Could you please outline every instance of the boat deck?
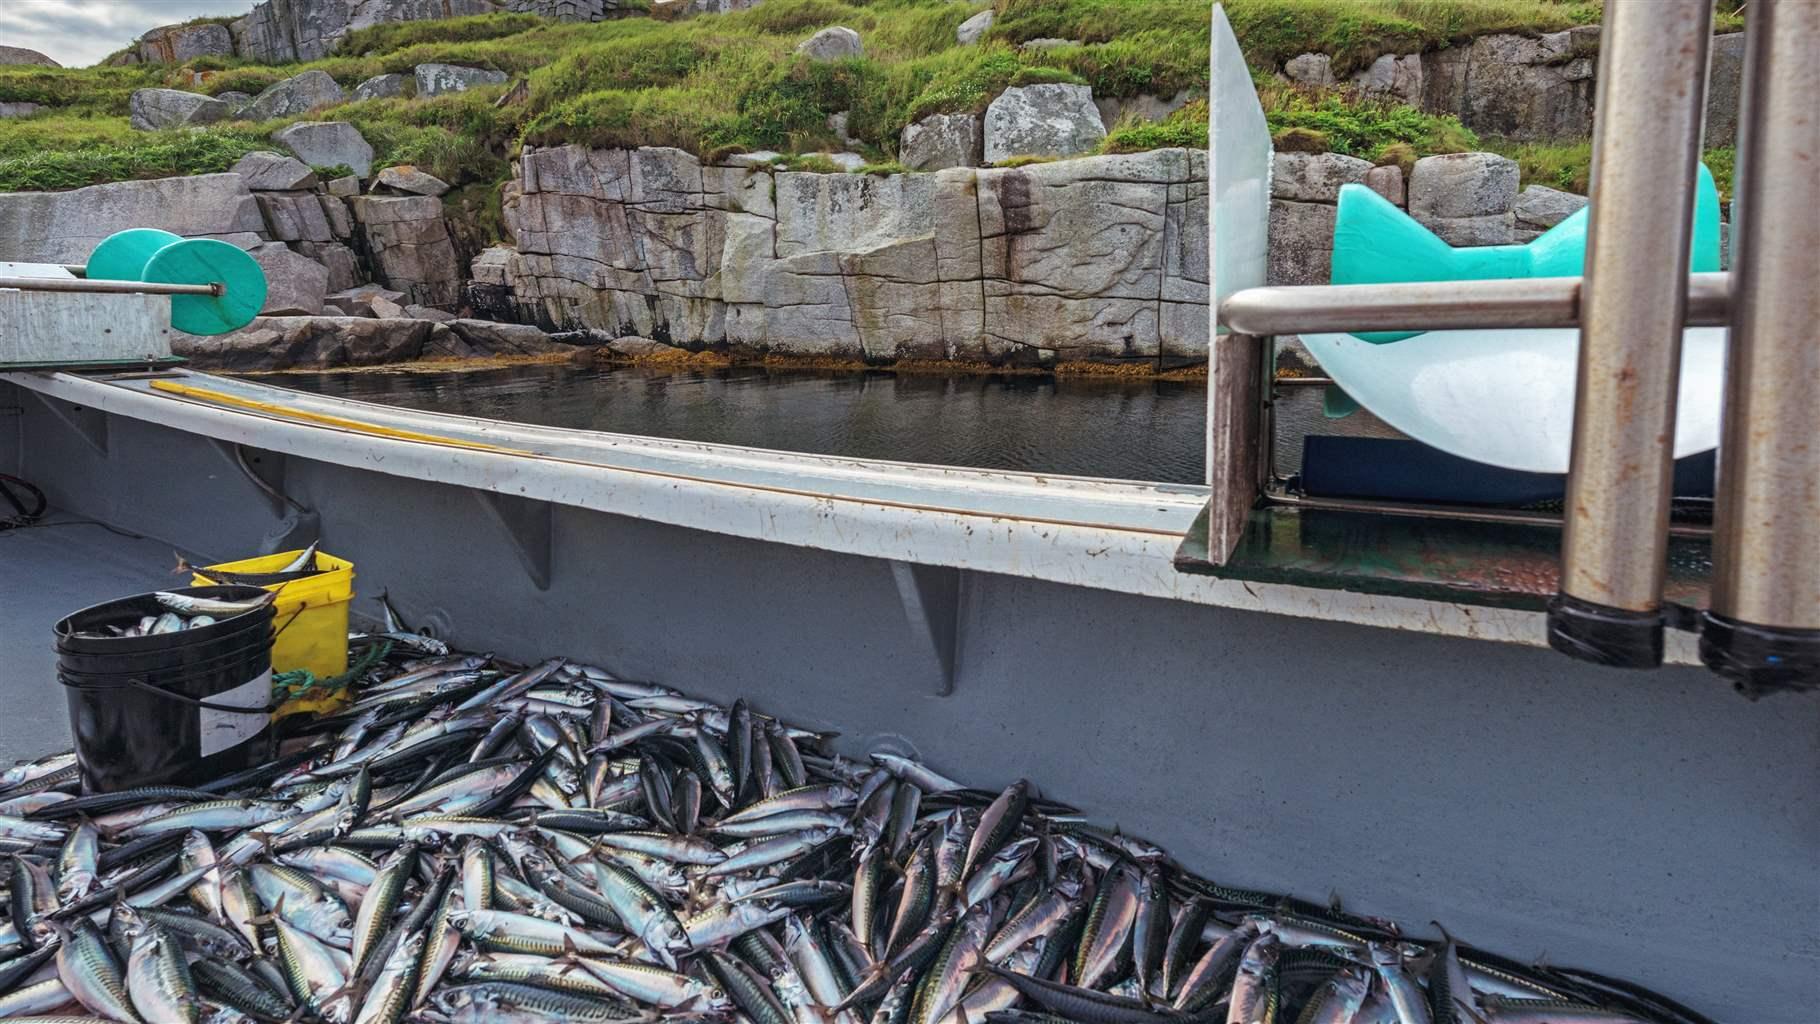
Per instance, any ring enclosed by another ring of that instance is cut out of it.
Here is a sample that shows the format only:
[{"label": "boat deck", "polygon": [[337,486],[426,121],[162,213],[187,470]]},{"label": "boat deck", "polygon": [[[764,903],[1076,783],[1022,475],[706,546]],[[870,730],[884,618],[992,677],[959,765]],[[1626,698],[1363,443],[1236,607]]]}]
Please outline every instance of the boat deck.
[{"label": "boat deck", "polygon": [[54,513],[36,527],[0,530],[0,567],[6,580],[0,587],[0,697],[0,750],[8,762],[68,748],[71,743],[65,703],[56,682],[53,626],[64,615],[99,602],[168,585],[176,578],[169,575],[173,560],[170,546],[150,539],[127,536],[69,514]]},{"label": "boat deck", "polygon": [[[1729,1021],[1810,1022],[1820,953],[1810,908],[1820,904],[1816,694],[1747,703],[1703,670],[1627,673],[1570,662],[1541,647],[1537,612],[1180,574],[1170,563],[1205,489],[924,467],[537,428],[308,397],[267,385],[182,373],[145,379],[9,374],[0,379],[0,467],[41,485],[59,507],[161,539],[155,546],[78,525],[0,536],[1,616],[11,627],[0,683],[26,710],[0,736],[8,759],[68,744],[50,664],[49,623],[82,605],[168,581],[172,546],[210,561],[287,548],[306,532],[358,566],[356,614],[385,589],[406,619],[468,648],[522,661],[561,655],[728,703],[736,698],[838,734],[840,753],[903,752],[990,788],[1027,776],[1051,795],[1167,848],[1221,884],[1344,898],[1348,909],[1417,923],[1437,919],[1472,942],[1633,979]],[[1714,906],[1744,943],[1689,942],[1711,930]]]}]

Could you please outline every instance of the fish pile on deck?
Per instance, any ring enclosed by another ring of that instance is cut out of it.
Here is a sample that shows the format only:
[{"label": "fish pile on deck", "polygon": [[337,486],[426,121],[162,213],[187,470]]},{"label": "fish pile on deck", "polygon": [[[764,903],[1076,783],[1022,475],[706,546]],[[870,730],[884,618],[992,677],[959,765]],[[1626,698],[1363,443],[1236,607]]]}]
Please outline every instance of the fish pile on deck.
[{"label": "fish pile on deck", "polygon": [[830,737],[795,728],[740,701],[726,707],[559,659],[523,668],[392,631],[398,649],[370,674],[347,712],[313,722],[276,762],[193,789],[168,786],[80,797],[71,754],[19,765],[0,775],[0,849],[10,861],[0,947],[0,1017],[47,1022],[602,1022],[708,1020],[739,1024],[1390,1024],[1700,1022],[1705,1018],[1649,992],[1586,972],[1517,963],[1443,938],[1416,942],[1389,923],[1284,896],[1226,888],[1189,873],[1148,842],[1093,827],[1019,780],[999,793],[968,788],[915,761],[878,752],[862,763],[831,754]]}]

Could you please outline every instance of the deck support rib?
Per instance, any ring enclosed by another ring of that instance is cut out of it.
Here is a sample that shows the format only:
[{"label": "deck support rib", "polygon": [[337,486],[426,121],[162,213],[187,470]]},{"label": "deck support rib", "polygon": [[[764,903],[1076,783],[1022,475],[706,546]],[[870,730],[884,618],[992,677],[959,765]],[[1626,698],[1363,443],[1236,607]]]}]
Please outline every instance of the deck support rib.
[{"label": "deck support rib", "polygon": [[553,559],[553,509],[550,502],[492,492],[475,490],[471,492],[478,502],[501,527],[518,557],[528,577],[538,590],[547,590],[551,587]]},{"label": "deck support rib", "polygon": [[936,664],[938,672],[936,695],[946,697],[954,695],[958,668],[964,593],[964,571],[956,569],[891,560],[890,564],[897,590],[911,633],[921,646],[925,644]]},{"label": "deck support rib", "polygon": [[61,422],[104,458],[109,455],[107,414],[97,409],[68,402],[39,392],[21,389],[33,395]]}]

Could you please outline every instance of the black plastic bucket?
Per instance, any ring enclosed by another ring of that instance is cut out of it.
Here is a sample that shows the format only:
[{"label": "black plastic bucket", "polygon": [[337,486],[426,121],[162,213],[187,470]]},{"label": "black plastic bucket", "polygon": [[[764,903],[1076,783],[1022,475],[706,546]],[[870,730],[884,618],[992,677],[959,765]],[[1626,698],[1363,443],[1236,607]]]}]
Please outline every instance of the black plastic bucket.
[{"label": "black plastic bucket", "polygon": [[[148,785],[195,785],[272,759],[275,739],[269,720],[274,609],[270,604],[202,627],[139,637],[77,636],[110,624],[124,626],[166,611],[151,594],[105,602],[75,613],[56,624],[59,681],[65,689],[84,793],[97,793]],[[174,593],[231,600],[250,600],[265,592],[249,585],[177,588]]]}]

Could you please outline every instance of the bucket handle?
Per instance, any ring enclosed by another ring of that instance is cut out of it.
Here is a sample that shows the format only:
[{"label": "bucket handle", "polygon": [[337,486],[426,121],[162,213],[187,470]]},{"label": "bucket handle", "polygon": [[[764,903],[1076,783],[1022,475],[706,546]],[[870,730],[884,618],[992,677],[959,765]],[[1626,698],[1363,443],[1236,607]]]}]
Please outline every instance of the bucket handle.
[{"label": "bucket handle", "polygon": [[303,612],[309,609],[308,603],[304,602],[287,618],[283,625],[277,627],[273,633],[273,637],[274,641],[287,629],[292,625]]},{"label": "bucket handle", "polygon": [[[132,677],[122,680],[125,684],[133,689],[208,710],[241,714],[269,714],[271,707],[248,707],[217,704],[172,691],[156,685],[140,677]],[[97,688],[74,684],[60,677],[59,681],[66,687],[80,690]]]}]

